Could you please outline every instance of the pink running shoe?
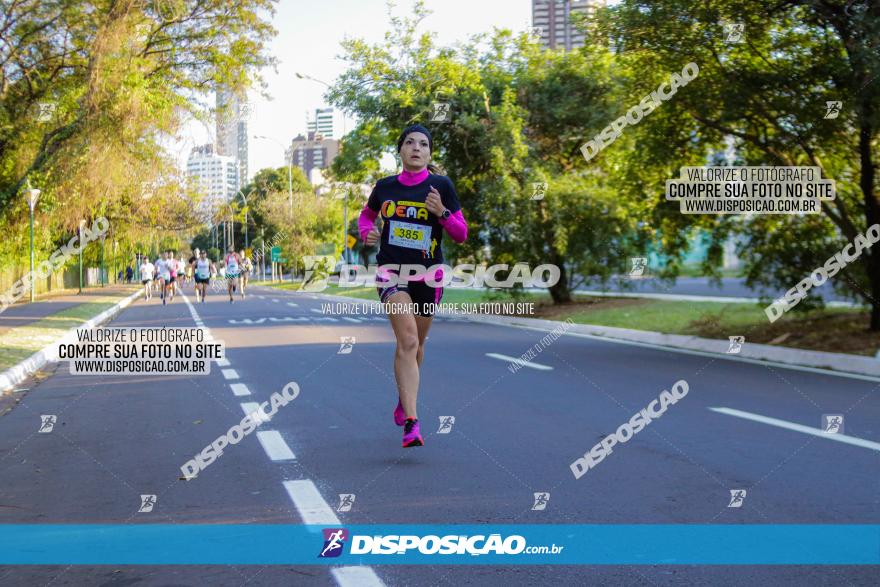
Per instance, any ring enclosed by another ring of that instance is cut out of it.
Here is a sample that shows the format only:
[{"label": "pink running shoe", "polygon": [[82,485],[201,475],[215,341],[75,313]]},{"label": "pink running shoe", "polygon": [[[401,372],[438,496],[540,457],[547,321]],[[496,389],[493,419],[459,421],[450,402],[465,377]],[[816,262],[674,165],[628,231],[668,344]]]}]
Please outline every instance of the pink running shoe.
[{"label": "pink running shoe", "polygon": [[403,426],[406,420],[405,416],[405,412],[402,405],[400,399],[393,413],[394,421],[397,426]]},{"label": "pink running shoe", "polygon": [[402,446],[406,448],[410,447],[423,446],[424,444],[423,438],[420,434],[420,429],[418,419],[407,418],[405,422]]}]

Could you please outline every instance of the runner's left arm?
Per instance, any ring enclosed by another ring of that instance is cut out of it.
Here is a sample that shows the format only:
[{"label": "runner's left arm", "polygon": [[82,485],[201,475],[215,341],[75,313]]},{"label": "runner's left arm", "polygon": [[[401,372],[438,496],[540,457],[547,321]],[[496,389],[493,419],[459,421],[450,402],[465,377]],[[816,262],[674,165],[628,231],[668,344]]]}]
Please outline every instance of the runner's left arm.
[{"label": "runner's left arm", "polygon": [[467,240],[468,225],[461,211],[461,209],[454,186],[451,181],[447,179],[448,185],[442,190],[440,190],[443,205],[451,212],[451,216],[445,220],[441,217],[439,220],[440,224],[455,242],[460,244]]}]

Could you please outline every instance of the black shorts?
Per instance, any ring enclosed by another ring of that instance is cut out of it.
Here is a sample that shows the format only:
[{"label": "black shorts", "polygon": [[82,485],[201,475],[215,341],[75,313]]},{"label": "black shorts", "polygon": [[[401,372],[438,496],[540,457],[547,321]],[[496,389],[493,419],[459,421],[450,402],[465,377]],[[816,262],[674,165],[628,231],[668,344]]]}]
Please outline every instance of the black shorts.
[{"label": "black shorts", "polygon": [[196,276],[195,277],[195,283],[200,284],[208,284],[210,281],[210,277],[200,278],[202,277]]},{"label": "black shorts", "polygon": [[[429,317],[434,316],[435,306],[439,304],[443,294],[443,287],[435,287],[428,284],[423,281],[410,281],[405,283],[386,285],[378,285],[377,288],[381,303],[388,303],[388,298],[398,292],[403,292],[408,293],[413,303],[412,311],[415,315]],[[377,276],[376,279],[377,284],[387,281]]]}]

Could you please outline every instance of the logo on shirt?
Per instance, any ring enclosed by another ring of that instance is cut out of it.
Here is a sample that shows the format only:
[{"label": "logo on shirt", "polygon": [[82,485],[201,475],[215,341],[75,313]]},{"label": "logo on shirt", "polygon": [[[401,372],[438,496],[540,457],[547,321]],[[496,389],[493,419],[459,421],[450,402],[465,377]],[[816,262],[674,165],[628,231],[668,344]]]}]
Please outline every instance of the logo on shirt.
[{"label": "logo on shirt", "polygon": [[417,202],[405,201],[395,202],[391,200],[387,200],[382,204],[381,213],[384,218],[390,218],[394,217],[403,218],[428,220],[428,212],[423,202]]}]

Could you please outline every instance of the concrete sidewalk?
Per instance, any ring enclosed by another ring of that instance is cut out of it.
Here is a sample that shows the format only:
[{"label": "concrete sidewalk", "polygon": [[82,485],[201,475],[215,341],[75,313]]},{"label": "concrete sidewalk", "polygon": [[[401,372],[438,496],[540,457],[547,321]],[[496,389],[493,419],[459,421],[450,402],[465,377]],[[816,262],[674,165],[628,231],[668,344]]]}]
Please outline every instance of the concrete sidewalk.
[{"label": "concrete sidewalk", "polygon": [[62,294],[40,298],[33,303],[17,303],[0,312],[0,337],[11,329],[33,323],[67,309],[86,303],[90,303],[101,297],[118,295],[120,298],[128,295],[134,291],[135,284],[116,284],[103,287],[94,287],[84,288],[82,294],[68,291]]}]

